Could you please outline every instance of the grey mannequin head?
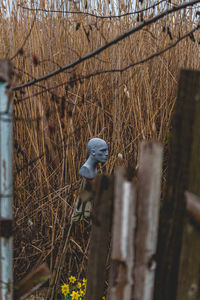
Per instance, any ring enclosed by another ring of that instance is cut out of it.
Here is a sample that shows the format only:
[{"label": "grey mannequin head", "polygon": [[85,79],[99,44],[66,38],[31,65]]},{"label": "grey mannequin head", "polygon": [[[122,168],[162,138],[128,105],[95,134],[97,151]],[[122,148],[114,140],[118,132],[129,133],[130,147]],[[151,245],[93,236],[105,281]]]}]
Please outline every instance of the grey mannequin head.
[{"label": "grey mannequin head", "polygon": [[105,163],[108,157],[108,148],[107,144],[103,139],[97,138],[92,138],[88,143],[88,151],[89,153],[93,158],[96,162]]},{"label": "grey mannequin head", "polygon": [[88,147],[89,157],[85,163],[81,168],[79,172],[80,175],[86,178],[94,178],[95,174],[97,173],[97,169],[96,167],[98,163],[105,163],[108,157],[108,146],[106,142],[102,139],[98,138],[92,138],[88,143]]}]

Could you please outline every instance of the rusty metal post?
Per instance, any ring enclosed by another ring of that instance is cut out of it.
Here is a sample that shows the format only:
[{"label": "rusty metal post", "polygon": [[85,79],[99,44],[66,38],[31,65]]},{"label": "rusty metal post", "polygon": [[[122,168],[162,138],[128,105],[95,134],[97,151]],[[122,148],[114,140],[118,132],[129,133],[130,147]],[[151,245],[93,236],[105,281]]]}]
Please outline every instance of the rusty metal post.
[{"label": "rusty metal post", "polygon": [[9,85],[10,86],[11,67],[8,60],[0,60],[0,300],[12,300],[13,274],[13,261],[12,254],[13,250],[12,227],[12,193],[13,195],[12,186],[12,109],[12,104]]}]

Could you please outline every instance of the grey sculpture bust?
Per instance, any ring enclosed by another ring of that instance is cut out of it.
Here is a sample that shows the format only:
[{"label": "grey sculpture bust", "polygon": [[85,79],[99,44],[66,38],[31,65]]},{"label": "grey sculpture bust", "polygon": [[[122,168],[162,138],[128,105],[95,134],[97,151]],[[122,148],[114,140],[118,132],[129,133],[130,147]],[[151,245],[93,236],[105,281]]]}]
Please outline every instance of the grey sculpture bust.
[{"label": "grey sculpture bust", "polygon": [[106,142],[102,139],[98,138],[92,138],[88,143],[88,147],[89,157],[79,171],[79,174],[84,177],[90,179],[94,178],[94,177],[97,173],[97,164],[100,163],[105,163],[108,157],[108,146]]}]

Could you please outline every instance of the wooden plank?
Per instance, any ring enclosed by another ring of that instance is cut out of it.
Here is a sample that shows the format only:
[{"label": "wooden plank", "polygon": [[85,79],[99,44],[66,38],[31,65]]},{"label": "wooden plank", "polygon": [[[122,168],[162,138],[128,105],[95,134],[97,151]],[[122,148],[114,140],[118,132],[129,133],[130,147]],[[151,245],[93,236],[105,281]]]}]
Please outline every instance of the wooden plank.
[{"label": "wooden plank", "polygon": [[[178,275],[178,283],[177,300],[188,300],[186,299],[195,300],[200,299],[200,290],[199,286],[200,280],[200,231],[198,227],[191,223],[186,214],[185,213],[184,220],[182,242],[180,260]],[[190,130],[190,140],[185,140],[185,144],[191,141],[189,147],[188,172],[188,183],[187,190],[199,196],[200,196],[200,72],[188,71],[184,73],[185,86],[187,83],[187,88],[184,93],[185,102],[188,110],[190,105],[192,106],[191,110],[187,111],[187,113],[193,112],[192,116],[193,118],[192,123],[187,124]]]},{"label": "wooden plank", "polygon": [[186,204],[186,208],[189,213],[195,221],[199,224],[200,224],[200,197],[198,197],[192,193],[191,193],[187,191],[185,192]]},{"label": "wooden plank", "polygon": [[94,207],[92,215],[92,220],[91,241],[88,261],[87,284],[86,299],[89,300],[100,299],[104,296],[104,292],[106,276],[106,262],[108,254],[109,248],[112,217],[113,188],[113,179],[105,175],[98,175],[95,180],[96,191],[96,195],[94,200]]},{"label": "wooden plank", "polygon": [[46,263],[43,263],[42,265],[33,270],[23,279],[18,283],[15,285],[14,290],[14,299],[17,300],[21,300],[25,299],[40,287],[50,278],[50,271]]},{"label": "wooden plank", "polygon": [[112,247],[111,260],[110,275],[109,286],[108,299],[113,300],[124,300],[122,299],[130,300],[132,291],[133,281],[132,273],[133,269],[134,255],[134,250],[133,246],[135,223],[135,213],[136,193],[132,183],[126,179],[126,171],[124,167],[119,167],[116,171],[115,177],[114,190],[114,210],[113,215],[112,238]]},{"label": "wooden plank", "polygon": [[151,300],[153,295],[154,279],[156,264],[155,258],[156,254],[158,225],[160,201],[161,185],[162,160],[163,150],[162,146],[156,142],[151,142],[145,141],[141,143],[139,151],[139,159],[138,163],[139,167],[138,174],[138,187],[137,210],[136,212],[137,220],[135,242],[135,256],[134,277],[133,300]]},{"label": "wooden plank", "polygon": [[185,70],[181,70],[178,95],[174,111],[174,116],[172,124],[172,130],[170,139],[167,182],[167,186],[162,207],[160,219],[160,228],[158,254],[158,268],[156,276],[156,281],[155,300],[178,300],[199,299],[199,290],[200,274],[199,270],[200,262],[200,233],[199,229],[191,224],[190,220],[185,212],[185,207],[184,194],[186,190],[200,196],[200,157],[199,153],[200,147],[200,72]]}]

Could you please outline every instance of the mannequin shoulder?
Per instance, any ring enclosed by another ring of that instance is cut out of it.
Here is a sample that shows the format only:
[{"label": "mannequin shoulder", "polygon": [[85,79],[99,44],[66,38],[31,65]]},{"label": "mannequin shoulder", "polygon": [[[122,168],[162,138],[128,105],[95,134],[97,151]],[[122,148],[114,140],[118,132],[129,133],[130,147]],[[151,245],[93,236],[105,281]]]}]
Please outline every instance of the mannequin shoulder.
[{"label": "mannequin shoulder", "polygon": [[94,176],[90,170],[89,168],[84,165],[80,168],[79,172],[79,176],[80,175],[86,178],[92,179]]}]

